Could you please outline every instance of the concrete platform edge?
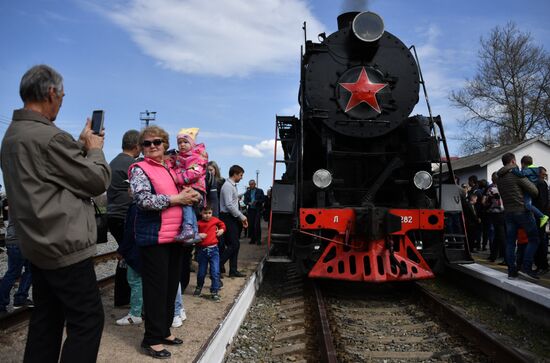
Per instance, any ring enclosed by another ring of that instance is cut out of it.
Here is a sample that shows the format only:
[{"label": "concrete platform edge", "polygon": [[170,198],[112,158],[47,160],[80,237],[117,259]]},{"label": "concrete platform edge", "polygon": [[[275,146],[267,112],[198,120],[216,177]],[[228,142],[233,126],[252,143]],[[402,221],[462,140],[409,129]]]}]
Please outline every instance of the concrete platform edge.
[{"label": "concrete platform edge", "polygon": [[508,280],[507,274],[476,263],[472,263],[474,264],[454,265],[452,267],[471,276],[481,280],[494,286],[519,296],[543,307],[550,309],[550,289],[520,279],[512,280]]},{"label": "concrete platform edge", "polygon": [[248,279],[244,287],[234,301],[229,312],[213,333],[204,347],[195,358],[193,362],[205,363],[222,362],[225,356],[227,349],[231,344],[241,325],[251,304],[252,304],[263,279],[264,269],[266,258],[264,257],[258,265],[254,273]]}]

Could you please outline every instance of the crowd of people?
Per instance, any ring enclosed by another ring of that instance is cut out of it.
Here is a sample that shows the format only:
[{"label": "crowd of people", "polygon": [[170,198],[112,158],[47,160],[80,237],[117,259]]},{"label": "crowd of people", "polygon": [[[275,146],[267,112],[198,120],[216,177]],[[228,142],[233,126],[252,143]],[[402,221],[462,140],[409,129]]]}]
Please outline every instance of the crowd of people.
[{"label": "crowd of people", "polygon": [[[222,278],[228,262],[227,276],[236,278],[246,276],[239,268],[240,237],[244,230],[251,244],[261,244],[261,218],[267,220],[270,198],[250,179],[245,194],[239,194],[237,187],[245,172],[240,165],[232,165],[225,180],[216,162],[209,160],[205,144],[198,142],[199,128],[182,128],[177,135],[177,150],[170,150],[169,134],[160,126],[148,126],[140,131],[130,130],[123,135],[121,152],[108,164],[103,153],[104,131],[94,134],[89,118],[77,141],[54,124],[64,97],[63,77],[46,64],[31,67],[23,76],[19,88],[24,107],[14,111],[13,120],[6,132],[1,145],[1,164],[10,211],[6,237],[8,269],[0,285],[0,312],[5,311],[16,279],[20,277],[19,288],[15,295],[14,306],[34,305],[29,327],[24,362],[96,361],[104,323],[104,313],[92,259],[96,252],[97,233],[93,198],[107,192],[108,227],[118,246],[118,251],[125,267],[125,277],[121,282],[129,286],[121,305],[130,304],[129,312],[114,323],[122,326],[144,324],[144,335],[140,345],[144,353],[154,358],[167,358],[172,355],[165,347],[184,343],[170,331],[172,327],[179,327],[187,317],[181,294],[189,285],[193,253],[198,264],[196,287],[192,295],[208,297],[214,302],[221,300]],[[470,251],[490,249],[489,259],[507,265],[509,278],[523,277],[531,280],[548,271],[547,253],[549,208],[547,170],[541,166],[535,166],[531,157],[526,154],[518,167],[514,154],[508,153],[502,156],[503,167],[492,175],[491,183],[472,176],[463,187],[466,228]],[[211,282],[208,296],[202,293],[208,271]],[[27,297],[32,282],[33,301]],[[64,327],[67,337],[62,345]]]},{"label": "crowd of people", "polygon": [[[107,193],[107,225],[117,244],[121,262],[117,267],[126,271],[119,283],[128,287],[119,297],[119,305],[130,305],[128,313],[114,322],[119,326],[144,324],[144,335],[140,345],[144,353],[154,358],[168,358],[172,355],[165,347],[184,343],[170,331],[172,327],[179,327],[187,317],[181,296],[189,284],[193,254],[198,264],[196,288],[193,295],[207,298],[214,302],[221,300],[220,292],[225,265],[229,263],[228,276],[236,278],[247,276],[238,268],[241,230],[247,230],[251,243],[261,244],[260,222],[265,196],[252,179],[246,193],[238,194],[237,185],[244,175],[244,169],[238,165],[231,166],[227,180],[223,178],[216,162],[209,160],[205,145],[198,142],[199,128],[182,128],[177,135],[177,150],[170,150],[169,134],[160,126],[148,126],[140,131],[130,130],[123,135],[121,152],[108,164],[103,153],[104,130],[94,134],[89,118],[77,141],[54,124],[64,97],[63,77],[47,64],[31,67],[23,76],[19,88],[24,107],[14,111],[13,119],[2,141],[1,162],[7,195],[11,203],[7,232],[8,270],[0,285],[0,312],[5,311],[16,279],[21,276],[13,307],[34,305],[30,322],[24,356],[24,362],[96,361],[104,323],[104,314],[92,258],[96,253],[97,231],[93,198]],[[202,292],[208,270],[210,279],[210,295]],[[27,297],[32,282],[34,302]],[[243,201],[246,206],[244,213],[240,206]],[[67,338],[62,341],[65,326]]]},{"label": "crowd of people", "polygon": [[513,279],[521,276],[528,280],[535,281],[542,275],[548,272],[548,243],[550,204],[549,198],[548,173],[545,167],[535,165],[531,156],[527,155],[522,157],[518,166],[514,153],[507,153],[502,156],[503,167],[491,175],[491,184],[484,180],[478,180],[476,176],[470,176],[467,184],[462,184],[464,200],[463,205],[467,238],[470,251],[489,251],[488,260],[503,265],[508,267],[508,278]]}]

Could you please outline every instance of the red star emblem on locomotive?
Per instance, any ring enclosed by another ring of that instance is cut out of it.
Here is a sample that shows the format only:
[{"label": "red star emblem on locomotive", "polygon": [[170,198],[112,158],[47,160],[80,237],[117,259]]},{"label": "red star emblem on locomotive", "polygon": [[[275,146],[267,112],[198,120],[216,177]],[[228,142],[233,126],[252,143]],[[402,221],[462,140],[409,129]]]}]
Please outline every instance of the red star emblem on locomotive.
[{"label": "red star emblem on locomotive", "polygon": [[366,103],[379,113],[381,112],[376,96],[377,93],[388,85],[387,83],[373,83],[369,80],[368,75],[364,67],[363,66],[360,75],[355,83],[340,83],[340,85],[351,93],[351,95],[346,106],[345,113],[362,103]]}]

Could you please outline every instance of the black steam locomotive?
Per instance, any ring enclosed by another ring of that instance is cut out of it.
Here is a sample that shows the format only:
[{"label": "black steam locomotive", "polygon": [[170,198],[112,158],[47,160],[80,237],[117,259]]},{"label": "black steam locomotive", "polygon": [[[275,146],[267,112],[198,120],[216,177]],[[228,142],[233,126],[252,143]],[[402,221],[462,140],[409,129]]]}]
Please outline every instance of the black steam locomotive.
[{"label": "black steam locomotive", "polygon": [[[465,239],[459,193],[450,164],[446,175],[435,174],[432,170],[450,160],[440,117],[409,116],[419,99],[419,90],[423,82],[416,57],[397,37],[384,30],[383,19],[371,12],[342,13],[338,18],[338,31],[329,35],[319,34],[320,43],[306,41],[302,54],[299,99],[301,107],[299,118],[292,116],[276,116],[276,141],[281,144],[285,156],[276,156],[275,165],[284,164],[287,168],[280,180],[273,180],[269,236],[270,260],[294,260],[303,272],[315,277],[360,281],[379,282],[431,278],[433,269],[442,263],[471,260]],[[442,159],[440,148],[448,155]]]}]

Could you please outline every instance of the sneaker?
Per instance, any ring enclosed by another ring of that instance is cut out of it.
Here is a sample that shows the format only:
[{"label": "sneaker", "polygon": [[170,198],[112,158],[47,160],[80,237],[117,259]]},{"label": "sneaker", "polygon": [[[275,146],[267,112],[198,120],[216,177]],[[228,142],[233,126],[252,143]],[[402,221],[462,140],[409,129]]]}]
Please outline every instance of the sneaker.
[{"label": "sneaker", "polygon": [[217,293],[212,293],[211,298],[212,300],[216,302],[220,302],[221,300],[221,296]]},{"label": "sneaker", "polygon": [[193,296],[200,296],[201,294],[201,292],[202,288],[200,287],[196,287],[195,292],[194,290]]},{"label": "sneaker", "polygon": [[13,306],[15,307],[13,308],[19,308],[25,306],[30,307],[34,307],[34,304],[32,300],[28,299],[24,300],[26,301],[20,302],[14,302]]},{"label": "sneaker", "polygon": [[508,274],[508,278],[509,280],[513,280],[517,279],[518,275],[518,272],[516,271],[514,272],[509,272]]},{"label": "sneaker", "polygon": [[173,319],[172,328],[177,328],[181,326],[182,326],[183,322],[182,319],[179,315],[175,315]]},{"label": "sneaker", "polygon": [[531,271],[527,272],[523,271],[519,271],[518,274],[522,277],[529,281],[535,282],[539,280],[540,279],[535,272]]},{"label": "sneaker", "polygon": [[142,319],[141,317],[137,317],[130,314],[129,314],[124,317],[118,320],[116,320],[116,325],[122,326],[133,325],[138,325],[142,323]]},{"label": "sneaker", "polygon": [[549,216],[545,215],[540,219],[540,225],[539,225],[541,229],[545,224],[547,224],[548,220],[549,220]]},{"label": "sneaker", "polygon": [[193,246],[202,241],[203,240],[199,238],[199,239],[192,237],[193,238],[186,239],[182,241],[180,242],[182,242],[184,246]]},{"label": "sneaker", "polygon": [[180,242],[184,242],[187,240],[194,238],[194,232],[191,226],[187,225],[185,225],[182,229],[182,231],[175,237],[175,241]]},{"label": "sneaker", "polygon": [[180,317],[182,321],[182,322],[186,320],[187,319],[186,314],[185,308],[184,310],[183,307],[180,311]]}]

